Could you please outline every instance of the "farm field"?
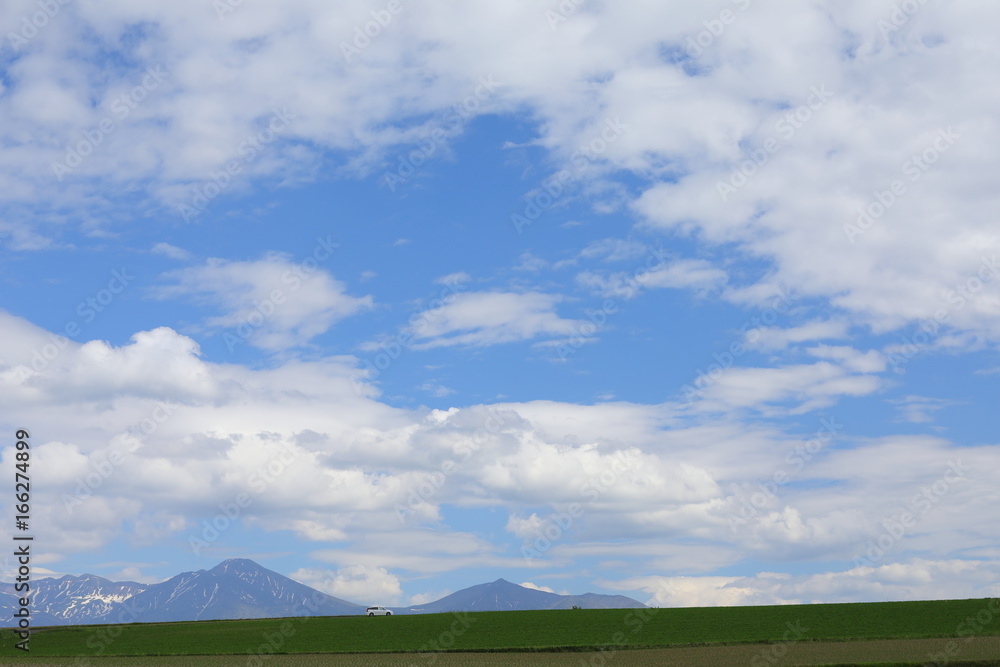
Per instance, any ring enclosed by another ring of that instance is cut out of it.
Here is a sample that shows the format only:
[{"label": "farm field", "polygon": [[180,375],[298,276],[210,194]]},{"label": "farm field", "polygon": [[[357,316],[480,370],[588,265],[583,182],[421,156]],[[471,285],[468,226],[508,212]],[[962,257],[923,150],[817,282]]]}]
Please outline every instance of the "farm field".
[{"label": "farm field", "polygon": [[[272,667],[421,667],[572,667],[614,665],[644,667],[671,665],[690,667],[729,667],[733,665],[789,666],[850,665],[874,664],[913,667],[928,665],[931,657],[947,652],[948,639],[884,640],[853,642],[809,642],[792,645],[778,658],[774,650],[777,645],[740,645],[685,647],[597,652],[503,652],[477,653],[309,654],[272,656],[258,663],[246,656],[171,656],[90,658],[83,664],[95,667],[244,667],[262,663]],[[960,643],[950,662],[944,663],[951,667],[983,667],[1000,664],[1000,637],[976,637]],[[8,664],[38,667],[80,667],[77,658],[42,658],[16,659]]]},{"label": "farm field", "polygon": [[[479,664],[485,665],[588,664],[720,664],[747,663],[760,657],[758,664],[857,664],[859,660],[923,664],[934,654],[948,655],[952,666],[993,659],[979,664],[1000,664],[1000,600],[957,600],[949,601],[630,610],[576,610],[491,612],[381,617],[328,617],[39,628],[32,634],[30,657],[12,647],[16,636],[8,630],[1,633],[0,664],[49,665],[81,664],[75,656],[86,656],[92,665],[261,665],[360,664],[364,665]],[[452,654],[427,654],[439,650],[456,651]]]}]

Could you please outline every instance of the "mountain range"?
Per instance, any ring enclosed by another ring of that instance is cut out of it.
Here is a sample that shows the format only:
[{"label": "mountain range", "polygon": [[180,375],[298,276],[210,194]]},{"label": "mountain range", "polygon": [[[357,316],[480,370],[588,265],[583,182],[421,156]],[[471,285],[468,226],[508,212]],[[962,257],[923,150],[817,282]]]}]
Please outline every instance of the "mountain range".
[{"label": "mountain range", "polygon": [[499,578],[494,582],[472,586],[427,604],[398,610],[401,613],[436,613],[456,611],[497,611],[516,610],[569,609],[575,606],[587,609],[630,608],[641,608],[646,606],[626,596],[588,593],[581,595],[562,595],[525,587]]},{"label": "mountain range", "polygon": [[[90,574],[39,579],[32,582],[32,626],[136,622],[153,622],[315,616],[353,615],[364,613],[365,606],[331,596],[263,567],[249,559],[229,559],[208,570],[181,573],[161,583],[115,582]],[[417,606],[392,608],[397,614],[475,611],[586,608],[639,608],[645,605],[625,596],[592,594],[571,596],[545,592],[499,579],[493,582],[469,587],[433,602]],[[10,619],[18,606],[13,584],[0,583],[0,616]]]}]

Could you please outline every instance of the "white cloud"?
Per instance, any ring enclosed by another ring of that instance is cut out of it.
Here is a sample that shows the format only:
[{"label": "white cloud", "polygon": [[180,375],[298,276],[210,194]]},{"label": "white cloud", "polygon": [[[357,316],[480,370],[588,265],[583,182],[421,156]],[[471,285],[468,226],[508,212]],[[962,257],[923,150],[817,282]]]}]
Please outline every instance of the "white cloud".
[{"label": "white cloud", "polygon": [[531,582],[523,582],[518,585],[523,587],[535,590],[551,593],[555,593],[554,589],[546,586],[542,586],[535,584]]},{"label": "white cloud", "polygon": [[897,407],[899,418],[903,421],[915,424],[925,424],[934,422],[934,413],[946,408],[961,405],[960,401],[909,395],[900,399],[889,400],[889,402]]},{"label": "white cloud", "polygon": [[[960,547],[971,552],[990,548],[997,446],[960,447],[940,438],[901,437],[864,441],[825,440],[798,468],[794,463],[819,424],[800,433],[727,415],[701,413],[683,405],[640,405],[626,402],[579,405],[547,401],[412,412],[390,407],[355,389],[356,359],[287,360],[273,368],[255,370],[201,360],[192,340],[167,329],[141,333],[121,349],[98,342],[68,345],[48,367],[25,375],[18,372],[48,336],[19,318],[6,316],[0,371],[0,393],[25,423],[46,423],[45,437],[35,444],[40,487],[33,508],[42,538],[55,553],[70,554],[99,549],[132,532],[142,541],[207,539],[203,526],[243,492],[252,500],[241,511],[239,523],[273,533],[283,530],[317,546],[311,557],[344,571],[328,577],[327,590],[393,598],[401,573],[439,574],[466,567],[490,567],[507,571],[570,563],[587,547],[609,559],[626,559],[636,571],[673,576],[733,565],[747,553],[760,559],[835,558],[850,562],[880,535],[882,521],[942,478],[952,458],[968,468],[965,480],[948,486],[919,521],[876,565],[889,565],[916,553],[941,560]],[[754,397],[728,385],[719,397],[734,403],[837,398],[828,384],[855,377],[846,368],[826,361],[744,378]],[[573,522],[543,557],[532,562],[490,540],[443,524],[444,506],[495,511],[521,543],[533,544],[539,527],[551,524],[553,514],[576,512]],[[792,477],[734,531],[730,517],[779,470]],[[760,586],[739,582],[729,586],[718,584],[686,594],[688,600],[753,600]],[[667,554],[662,551],[664,536],[685,537],[686,547]],[[224,543],[207,540],[200,554],[208,558]],[[762,592],[763,599],[793,599],[789,591]],[[10,466],[13,449],[6,447],[0,463]],[[126,448],[130,432],[140,445]],[[846,580],[836,594],[849,597]],[[116,450],[123,458],[108,467]]]},{"label": "white cloud", "polygon": [[851,371],[859,373],[877,373],[886,370],[886,359],[882,354],[874,350],[864,353],[847,346],[840,346],[818,345],[807,350],[814,357],[838,362]]},{"label": "white cloud", "polygon": [[184,261],[191,258],[191,253],[181,248],[165,242],[161,242],[154,245],[151,250],[154,254],[160,254],[172,259]]},{"label": "white cloud", "polygon": [[399,603],[402,595],[399,579],[381,567],[349,566],[333,571],[303,568],[291,573],[290,578],[328,594],[355,603],[365,605],[394,605]]},{"label": "white cloud", "polygon": [[666,262],[662,258],[652,265],[647,262],[631,272],[619,272],[611,274],[605,274],[589,271],[580,272],[576,279],[578,283],[595,291],[603,296],[614,297],[632,298],[645,289],[691,289],[702,293],[722,288],[728,280],[726,272],[713,266],[709,261],[698,259],[685,259]]},{"label": "white cloud", "polygon": [[[698,60],[707,67],[702,76],[676,86],[677,95],[662,103],[661,117],[692,101],[706,118],[689,124],[696,128],[688,135],[700,148],[678,147],[673,154],[688,167],[676,182],[652,185],[635,206],[654,228],[695,235],[710,244],[729,244],[772,266],[771,279],[794,286],[798,294],[823,297],[876,329],[894,328],[949,307],[944,294],[975,274],[997,249],[997,237],[979,211],[991,206],[995,195],[979,185],[985,157],[977,142],[993,135],[984,122],[995,102],[994,96],[972,95],[949,75],[955,66],[990,69],[992,61],[954,48],[980,29],[966,24],[970,4],[957,9],[924,8],[887,44],[878,30],[879,7],[844,3],[821,10],[802,7],[781,16],[763,7],[749,11]],[[919,94],[900,89],[888,94],[879,81],[918,62],[934,65],[923,80],[926,85],[955,95],[921,114],[913,113]],[[843,228],[856,222],[859,208],[872,202],[897,178],[908,190],[869,231],[852,242]],[[982,293],[954,310],[948,324],[997,332],[996,300]],[[963,136],[944,152],[938,149],[934,166],[916,178],[906,171],[909,158],[932,148],[941,130],[951,127]],[[779,147],[761,167],[750,163],[753,173],[736,192],[720,195],[719,187],[771,138]],[[808,102],[811,88],[825,86],[831,96],[798,129],[780,124],[788,111]],[[801,39],[819,46],[806,61],[793,64],[784,56]],[[851,57],[844,58],[844,35],[851,34]],[[754,104],[749,97],[773,100],[772,104]],[[756,53],[760,58],[739,58],[739,51]],[[768,45],[775,33],[790,37]],[[940,224],[957,216],[959,227]],[[632,117],[641,134],[649,127]],[[896,149],[871,151],[876,144]],[[816,12],[831,10],[830,21]],[[732,114],[721,108],[726,97]],[[630,78],[616,77],[623,88]]]},{"label": "white cloud", "polygon": [[525,252],[520,255],[519,263],[514,270],[536,273],[548,267],[549,263],[545,260],[529,252]]},{"label": "white cloud", "polygon": [[[996,53],[973,46],[993,43],[999,9],[966,0],[924,5],[898,31],[883,33],[889,2],[755,3],[696,57],[675,57],[717,12],[697,3],[609,3],[584,7],[553,32],[536,2],[434,3],[409,7],[350,63],[340,49],[376,5],[335,5],[314,0],[243,4],[221,22],[203,2],[110,2],[68,3],[7,67],[0,97],[0,197],[7,211],[0,227],[12,249],[36,250],[60,245],[63,226],[78,225],[95,239],[110,233],[114,221],[191,201],[192,187],[204,192],[228,161],[242,160],[222,199],[261,183],[292,185],[335,174],[373,178],[403,149],[429,137],[444,112],[490,77],[503,84],[483,97],[476,113],[527,114],[537,135],[525,143],[547,150],[549,167],[572,166],[575,150],[596,140],[608,119],[620,118],[626,130],[580,173],[576,184],[597,210],[635,213],[644,233],[677,237],[693,256],[630,272],[581,271],[579,283],[605,295],[630,296],[645,288],[690,289],[741,304],[788,284],[797,303],[814,303],[828,319],[761,330],[754,349],[809,354],[811,364],[780,360],[774,368],[726,368],[703,380],[700,398],[689,405],[572,405],[550,401],[505,405],[498,426],[484,405],[427,414],[390,408],[359,382],[355,358],[293,359],[259,370],[209,363],[194,340],[165,327],[138,332],[126,343],[64,341],[8,314],[0,314],[0,393],[12,414],[48,429],[36,451],[45,475],[36,510],[54,554],[98,549],[123,536],[123,522],[150,539],[177,532],[178,516],[212,515],[281,450],[295,455],[243,514],[247,523],[317,542],[346,542],[344,572],[329,584],[392,596],[394,567],[436,573],[462,566],[526,567],[475,536],[416,530],[441,520],[441,505],[502,508],[520,535],[579,497],[580,485],[607,471],[620,453],[635,465],[599,495],[575,530],[593,541],[681,534],[706,541],[677,558],[647,553],[656,569],[727,563],[741,549],[783,557],[818,547],[851,559],[864,535],[936,476],[952,454],[968,456],[973,469],[898,547],[933,554],[937,561],[880,564],[875,570],[799,577],[677,579],[665,602],[717,603],[919,595],[974,591],[970,566],[985,571],[979,593],[996,580],[995,564],[945,561],[942,549],[986,552],[995,509],[996,445],[969,449],[926,437],[890,437],[825,448],[736,536],[725,521],[736,489],[753,488],[776,472],[799,434],[738,417],[743,409],[799,415],[884,389],[885,356],[905,350],[898,345],[865,352],[839,343],[869,327],[875,334],[938,320],[923,349],[986,349],[1000,339],[995,178],[998,90],[988,85],[997,68]],[[176,272],[160,296],[190,298],[217,309],[204,324],[217,333],[249,325],[247,342],[271,352],[304,345],[342,320],[373,305],[320,268],[295,287],[284,278],[297,267],[287,256],[271,255],[252,263],[217,260]],[[560,317],[558,295],[477,291],[425,312],[425,327],[410,331],[420,347],[484,346],[528,340],[545,347],[579,334],[579,322]],[[479,448],[417,505],[405,532],[393,510],[472,440]],[[611,239],[589,245],[575,260],[640,263],[637,241]],[[247,159],[240,146],[277,111],[290,118],[276,138]],[[944,400],[909,396],[894,404],[910,423],[927,424]],[[132,432],[144,444],[93,486],[85,483]],[[3,25],[15,26],[36,4],[25,0],[0,5]],[[56,495],[83,488],[83,505],[69,515]],[[69,174],[54,174],[53,163],[67,163],[67,149],[88,154]],[[151,252],[188,262],[186,251],[161,241]],[[124,115],[115,102],[138,87],[144,96]],[[96,144],[88,139],[105,118],[116,127]],[[886,209],[858,232],[859,211]],[[520,269],[541,270],[546,263],[526,253]],[[743,175],[747,183],[721,194],[719,186]],[[639,190],[638,195],[610,181],[617,174]],[[275,288],[287,298],[265,314]],[[105,56],[134,43],[123,59]],[[762,165],[760,148],[776,141]],[[791,126],[789,112],[808,118]]]},{"label": "white cloud", "polygon": [[128,345],[116,348],[103,341],[93,340],[82,344],[23,326],[24,322],[7,315],[11,325],[3,352],[9,365],[10,383],[5,388],[13,401],[31,403],[61,397],[66,400],[107,401],[121,394],[157,398],[168,401],[189,402],[210,399],[216,395],[218,387],[206,364],[199,359],[201,349],[194,341],[165,327],[134,334]]},{"label": "white cloud", "polygon": [[455,390],[440,384],[432,382],[425,382],[418,387],[419,390],[429,393],[437,398],[442,398],[455,393]]},{"label": "white cloud", "polygon": [[507,570],[529,567],[522,557],[501,555],[496,547],[476,535],[446,530],[404,530],[399,529],[387,532],[370,532],[360,540],[361,548],[345,548],[315,551],[310,555],[318,560],[334,564],[341,568],[358,565],[370,568],[384,567],[392,571],[405,571],[424,575],[451,572],[468,567],[488,567]]},{"label": "white cloud", "polygon": [[435,283],[449,286],[460,285],[471,281],[472,277],[466,272],[456,272],[451,274],[445,275],[435,279]]},{"label": "white cloud", "polygon": [[646,245],[637,241],[622,239],[609,238],[592,242],[579,253],[579,257],[588,259],[597,258],[607,262],[618,262],[639,259],[649,252]]},{"label": "white cloud", "polygon": [[448,588],[441,591],[418,594],[411,596],[406,606],[419,607],[424,604],[438,600],[454,592]]},{"label": "white cloud", "polygon": [[740,586],[741,578],[735,577],[703,576],[705,577],[648,577],[626,580],[608,587],[626,590],[641,589],[650,594],[650,599],[646,602],[649,606],[664,607],[691,607],[740,606],[756,604],[787,604],[788,601],[771,597],[765,598],[762,592],[749,586]]},{"label": "white cloud", "polygon": [[575,334],[582,322],[560,318],[555,311],[560,297],[536,292],[519,293],[505,292],[467,292],[457,294],[445,304],[425,312],[419,323],[411,328],[410,332],[416,340],[414,347],[420,349],[457,345],[479,347],[529,340],[539,337],[564,336]]},{"label": "white cloud", "polygon": [[997,561],[931,560],[915,559],[907,562],[802,575],[763,572],[752,577],[718,576],[690,577],[637,577],[615,582],[602,582],[610,588],[626,591],[641,590],[650,595],[647,604],[664,607],[725,606],[899,600],[956,599],[996,596],[1000,589],[996,583],[1000,569]]},{"label": "white cloud", "polygon": [[116,572],[110,573],[106,578],[112,581],[128,581],[149,584],[161,583],[163,580],[143,573],[142,568],[145,564],[140,565],[126,565]]},{"label": "white cloud", "polygon": [[146,512],[136,517],[130,528],[129,540],[132,544],[145,547],[158,544],[167,539],[174,537],[189,526],[185,517],[181,514],[159,511],[154,512]]},{"label": "white cloud", "polygon": [[743,408],[753,408],[768,412],[779,410],[779,404],[789,404],[791,412],[804,412],[832,405],[842,396],[865,396],[878,391],[885,381],[869,373],[884,369],[884,363],[878,353],[862,355],[852,351],[853,357],[843,365],[827,361],[770,368],[729,367],[719,370],[713,370],[697,378],[687,392],[699,399],[698,408],[722,411]]},{"label": "white cloud", "polygon": [[[587,166],[580,184],[586,192],[614,192],[612,199],[629,199],[599,176],[609,169],[627,170],[652,183],[630,203],[649,229],[694,236],[702,243],[768,266],[765,280],[793,285],[801,295],[819,297],[881,332],[947,310],[949,327],[1000,336],[1000,299],[982,289],[959,302],[948,298],[991,263],[1000,245],[991,217],[998,198],[988,176],[993,159],[995,92],[954,76],[955,71],[985,81],[997,64],[990,53],[960,47],[989,39],[989,14],[970,0],[924,6],[889,36],[880,26],[890,8],[859,1],[800,5],[788,10],[754,5],[693,58],[670,58],[667,50],[684,50],[715,14],[698,5],[617,2],[581,11],[553,32],[538,6],[525,1],[457,9],[449,4],[430,4],[402,14],[349,63],[338,46],[370,18],[367,7],[346,8],[299,0],[281,6],[244,5],[221,21],[207,20],[195,0],[182,0],[169,6],[112,4],[65,6],[11,67],[2,104],[5,157],[0,174],[5,199],[46,210],[71,204],[103,212],[115,204],[94,189],[114,182],[173,205],[189,200],[191,191],[240,154],[239,146],[279,108],[294,115],[286,132],[242,165],[232,192],[262,178],[292,183],[315,177],[324,151],[349,151],[346,171],[369,173],[383,168],[388,151],[426,139],[449,107],[475,92],[482,76],[499,84],[481,96],[477,114],[529,109],[538,126],[531,144],[548,149],[556,164],[571,164],[574,151],[595,139],[609,118],[619,118],[628,128]],[[143,40],[134,67],[108,67],[98,58],[73,57],[115,44],[135,25],[156,26],[156,39]],[[116,126],[52,195],[52,166],[107,116]],[[678,267],[650,277],[650,285],[714,289],[725,282],[719,268]],[[844,232],[897,179],[906,189],[860,237]],[[114,101],[143,83],[149,66],[168,73],[121,119]],[[743,167],[751,175],[724,200],[718,186]],[[22,246],[47,237],[14,220]],[[775,147],[764,164],[745,166],[771,139]],[[627,257],[634,245],[620,241],[606,257]],[[917,168],[911,158],[927,152],[929,169]],[[903,85],[919,71],[922,86]],[[205,61],[219,64],[210,72],[197,65]],[[473,28],[490,24],[489,37]],[[21,14],[9,9],[13,26]],[[549,58],[553,48],[567,57]],[[788,122],[797,111],[805,120]]]},{"label": "white cloud", "polygon": [[846,338],[849,326],[847,321],[830,319],[812,321],[799,326],[786,328],[768,327],[756,327],[745,333],[747,348],[769,351],[782,350],[795,343],[809,342],[821,340]]},{"label": "white cloud", "polygon": [[372,296],[356,297],[346,294],[346,286],[324,270],[316,268],[316,263],[294,262],[285,255],[272,254],[255,261],[231,261],[212,259],[202,266],[177,270],[167,275],[177,283],[154,290],[154,295],[160,298],[192,297],[198,302],[222,309],[222,314],[207,318],[206,323],[212,330],[223,330],[227,344],[232,348],[246,342],[262,349],[275,351],[306,344],[313,338],[325,332],[340,320],[372,307]]},{"label": "white cloud", "polygon": [[637,279],[640,285],[647,288],[695,288],[703,290],[717,288],[725,284],[728,278],[725,272],[713,266],[705,260],[682,260],[665,267],[641,274]]}]

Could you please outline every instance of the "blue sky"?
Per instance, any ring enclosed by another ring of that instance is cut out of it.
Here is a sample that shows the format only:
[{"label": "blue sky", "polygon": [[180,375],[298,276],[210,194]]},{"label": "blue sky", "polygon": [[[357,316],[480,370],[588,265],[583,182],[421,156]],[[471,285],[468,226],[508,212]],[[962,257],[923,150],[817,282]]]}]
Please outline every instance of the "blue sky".
[{"label": "blue sky", "polygon": [[[975,597],[1000,593],[995,517],[999,454],[992,424],[1000,334],[995,187],[990,175],[996,137],[991,23],[973,3],[824,2],[795,8],[762,0],[704,3],[511,3],[489,8],[458,3],[167,3],[9,3],[0,10],[0,244],[0,384],[3,428],[31,430],[36,574],[85,573],[150,582],[244,556],[334,595],[366,604],[413,604],[498,577],[560,592],[620,592],[662,606]],[[3,503],[5,531],[13,524],[13,507]],[[8,437],[2,465],[14,465]]]}]

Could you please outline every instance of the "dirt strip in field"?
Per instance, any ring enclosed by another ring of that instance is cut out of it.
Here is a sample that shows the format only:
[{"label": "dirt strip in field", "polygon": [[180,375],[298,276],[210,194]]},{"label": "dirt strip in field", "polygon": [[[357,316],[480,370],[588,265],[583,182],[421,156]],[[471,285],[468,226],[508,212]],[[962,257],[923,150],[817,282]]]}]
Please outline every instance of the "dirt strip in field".
[{"label": "dirt strip in field", "polygon": [[[987,664],[1000,665],[1000,636],[951,639],[881,640],[854,642],[809,642],[785,644],[767,644],[589,652],[539,653],[349,654],[321,654],[254,656],[103,657],[89,657],[86,663],[93,667],[345,667],[349,666],[376,667],[524,667],[645,666],[674,665],[688,667],[729,667],[733,665],[786,666],[809,666],[835,664],[859,664],[885,662],[902,662],[959,665],[967,661],[993,661]],[[80,664],[77,658],[39,658],[16,659],[12,664],[39,667],[67,667]]]}]

